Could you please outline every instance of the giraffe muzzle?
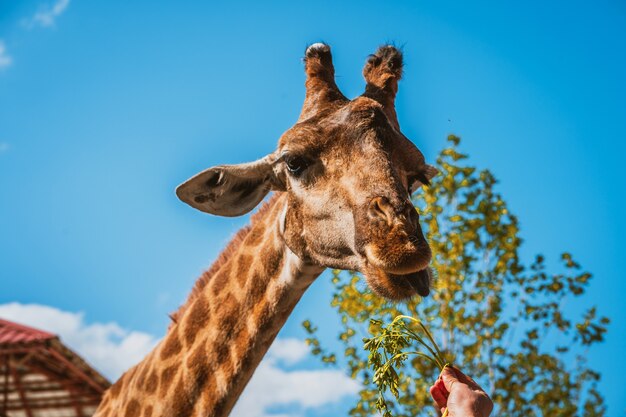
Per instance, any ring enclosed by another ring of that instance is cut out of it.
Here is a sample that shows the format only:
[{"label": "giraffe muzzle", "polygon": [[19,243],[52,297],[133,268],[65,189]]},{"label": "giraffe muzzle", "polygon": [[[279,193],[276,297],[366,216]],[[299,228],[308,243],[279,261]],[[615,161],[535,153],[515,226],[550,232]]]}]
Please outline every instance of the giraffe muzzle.
[{"label": "giraffe muzzle", "polygon": [[430,262],[432,255],[431,249],[422,234],[420,229],[416,234],[408,235],[405,233],[389,233],[386,239],[374,239],[365,245],[365,254],[369,263],[376,267],[381,269],[390,274],[401,276],[406,276],[426,269]]}]

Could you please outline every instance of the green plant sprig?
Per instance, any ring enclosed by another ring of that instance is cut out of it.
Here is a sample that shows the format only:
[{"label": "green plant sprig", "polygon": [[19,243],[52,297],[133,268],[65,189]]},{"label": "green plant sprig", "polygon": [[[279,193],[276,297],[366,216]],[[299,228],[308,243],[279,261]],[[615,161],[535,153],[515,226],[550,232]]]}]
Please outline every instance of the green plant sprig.
[{"label": "green plant sprig", "polygon": [[[386,417],[393,417],[385,400],[384,394],[388,390],[393,394],[395,398],[399,399],[398,387],[400,382],[396,368],[401,367],[409,356],[414,355],[425,359],[441,370],[449,365],[427,327],[418,319],[404,315],[397,315],[390,324],[384,327],[381,320],[371,319],[370,323],[375,326],[380,326],[380,333],[375,337],[363,339],[365,350],[369,351],[368,358],[368,365],[374,372],[373,381],[377,386],[379,395],[376,404],[377,409]],[[416,350],[403,351],[416,343],[420,348]],[[448,415],[445,409],[442,417]]]}]

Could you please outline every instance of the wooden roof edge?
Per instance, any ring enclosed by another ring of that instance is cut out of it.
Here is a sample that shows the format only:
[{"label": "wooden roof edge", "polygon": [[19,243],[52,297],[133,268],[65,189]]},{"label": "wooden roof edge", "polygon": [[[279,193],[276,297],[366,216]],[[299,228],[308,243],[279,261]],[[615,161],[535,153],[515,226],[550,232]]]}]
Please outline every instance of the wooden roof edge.
[{"label": "wooden roof edge", "polygon": [[48,340],[47,343],[49,349],[56,352],[70,364],[77,368],[72,370],[84,379],[87,378],[94,382],[84,381],[88,383],[98,391],[103,392],[111,386],[111,382],[90,364],[75,352],[64,344],[63,345],[62,341],[58,338]]}]

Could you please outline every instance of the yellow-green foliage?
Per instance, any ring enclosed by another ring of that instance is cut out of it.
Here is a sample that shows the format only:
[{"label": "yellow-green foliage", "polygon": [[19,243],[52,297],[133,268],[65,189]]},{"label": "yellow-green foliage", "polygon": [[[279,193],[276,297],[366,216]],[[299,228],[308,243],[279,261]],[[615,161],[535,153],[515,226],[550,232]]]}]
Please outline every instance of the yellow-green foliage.
[{"label": "yellow-green foliage", "polygon": [[[363,348],[368,351],[368,364],[372,370],[373,374],[372,380],[379,389],[379,397],[376,403],[376,408],[386,417],[393,417],[385,398],[386,391],[391,392],[396,399],[400,399],[399,384],[399,375],[395,369],[403,366],[406,360],[412,356],[416,356],[429,362],[438,370],[442,370],[449,364],[427,327],[419,319],[399,314],[391,323],[384,325],[380,320],[370,319],[370,323],[376,327],[381,326],[375,331],[376,336],[363,339]],[[445,410],[442,417],[447,416],[447,410]]]},{"label": "yellow-green foliage", "polygon": [[[351,410],[351,416],[377,415],[378,391],[367,365],[368,352],[363,349],[363,339],[380,336],[381,327],[375,323],[390,323],[399,313],[417,317],[427,325],[442,350],[442,355],[478,381],[491,396],[495,404],[494,416],[581,416],[590,417],[604,415],[605,408],[602,395],[595,389],[600,376],[587,366],[584,356],[590,346],[603,340],[608,318],[598,316],[595,308],[586,309],[577,317],[565,317],[564,304],[582,297],[592,275],[582,271],[569,253],[561,254],[562,265],[550,273],[542,255],[537,257],[531,265],[523,265],[517,253],[521,243],[517,218],[511,214],[501,195],[495,190],[496,180],[491,173],[466,164],[466,156],[459,152],[459,137],[449,136],[449,147],[443,150],[436,161],[441,173],[432,180],[432,185],[414,195],[414,202],[421,215],[421,222],[433,250],[432,267],[437,271],[433,294],[425,299],[416,299],[400,304],[389,303],[371,293],[357,273],[333,271],[335,290],[331,303],[341,318],[342,327],[339,336],[342,352],[329,352],[316,336],[316,326],[309,321],[303,322],[313,353],[332,366],[345,366],[349,374],[363,384],[358,401]],[[437,379],[438,368],[420,356],[413,356],[396,368],[399,399],[387,398],[389,409],[395,417],[437,415],[427,388]]]}]

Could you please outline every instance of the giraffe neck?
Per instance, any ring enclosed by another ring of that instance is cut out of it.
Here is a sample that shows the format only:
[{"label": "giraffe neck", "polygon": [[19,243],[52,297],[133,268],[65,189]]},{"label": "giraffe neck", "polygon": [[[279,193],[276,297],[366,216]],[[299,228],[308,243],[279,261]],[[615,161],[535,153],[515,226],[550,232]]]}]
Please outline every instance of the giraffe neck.
[{"label": "giraffe neck", "polygon": [[[112,397],[118,390],[123,401],[111,401],[120,413],[138,403],[151,409],[136,415],[169,416],[208,416],[215,417],[228,415],[261,360],[298,301],[315,278],[322,272],[323,268],[305,263],[288,249],[282,238],[280,218],[285,202],[283,197],[273,200],[261,219],[256,218],[242,241],[202,287],[197,287],[160,344],[138,365],[125,374],[110,390]],[[105,396],[101,409],[109,402]]]}]

